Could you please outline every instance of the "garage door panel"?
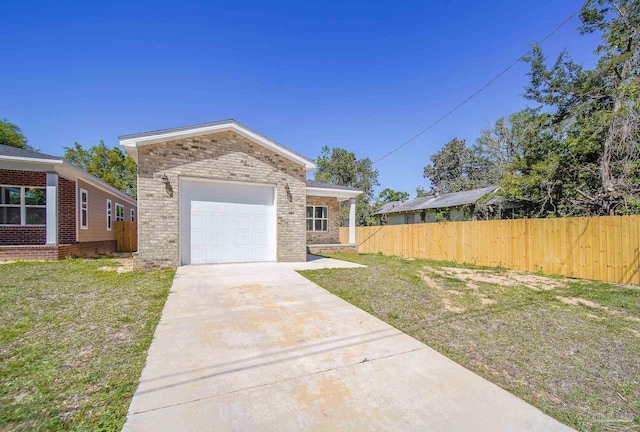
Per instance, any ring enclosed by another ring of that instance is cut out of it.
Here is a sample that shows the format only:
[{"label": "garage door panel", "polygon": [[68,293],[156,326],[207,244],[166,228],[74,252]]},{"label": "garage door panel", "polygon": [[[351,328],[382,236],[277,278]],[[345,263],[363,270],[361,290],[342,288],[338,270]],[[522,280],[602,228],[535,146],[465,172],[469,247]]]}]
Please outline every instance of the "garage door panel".
[{"label": "garage door panel", "polygon": [[180,228],[181,236],[180,245],[183,264],[265,261],[274,261],[276,245],[275,224],[275,192],[273,187],[261,185],[197,182],[188,181],[180,184]]}]

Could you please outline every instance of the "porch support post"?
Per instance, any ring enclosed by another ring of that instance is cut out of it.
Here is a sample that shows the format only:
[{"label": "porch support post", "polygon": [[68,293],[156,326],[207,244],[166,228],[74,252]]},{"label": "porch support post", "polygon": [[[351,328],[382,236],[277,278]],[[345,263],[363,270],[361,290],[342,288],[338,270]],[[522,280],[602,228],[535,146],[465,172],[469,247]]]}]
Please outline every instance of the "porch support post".
[{"label": "porch support post", "polygon": [[350,205],[349,214],[349,244],[356,244],[356,199],[352,197],[349,201]]},{"label": "porch support post", "polygon": [[58,240],[58,173],[46,173],[46,244],[53,245],[57,244]]}]

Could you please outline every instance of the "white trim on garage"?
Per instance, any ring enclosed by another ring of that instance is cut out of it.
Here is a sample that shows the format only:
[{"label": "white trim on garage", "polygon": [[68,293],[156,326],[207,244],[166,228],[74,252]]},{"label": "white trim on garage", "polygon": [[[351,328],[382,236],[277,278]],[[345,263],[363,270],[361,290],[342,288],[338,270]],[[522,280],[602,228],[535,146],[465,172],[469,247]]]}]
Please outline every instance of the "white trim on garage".
[{"label": "white trim on garage", "polygon": [[277,204],[275,184],[243,182],[180,176],[179,181],[179,257],[181,265],[191,264],[270,261],[276,261],[277,253]]}]

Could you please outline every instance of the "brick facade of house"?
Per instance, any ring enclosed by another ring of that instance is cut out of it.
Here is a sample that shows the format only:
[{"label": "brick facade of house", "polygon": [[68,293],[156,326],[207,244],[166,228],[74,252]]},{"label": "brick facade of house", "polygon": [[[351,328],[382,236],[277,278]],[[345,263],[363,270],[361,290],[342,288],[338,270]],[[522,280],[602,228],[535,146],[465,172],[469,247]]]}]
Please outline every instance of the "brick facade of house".
[{"label": "brick facade of house", "polygon": [[322,244],[339,244],[340,210],[340,206],[336,197],[325,197],[307,196],[306,200],[307,206],[328,206],[328,229],[326,232],[316,231],[306,231],[306,241],[307,245]]},{"label": "brick facade of house", "polygon": [[[306,174],[304,167],[231,131],[226,131],[203,136],[181,139],[165,143],[143,146],[138,149],[138,168],[139,250],[135,257],[136,267],[153,268],[177,267],[179,263],[179,177],[192,177],[249,182],[269,183],[276,185],[277,207],[277,261],[305,261],[306,254],[305,204],[306,200]],[[162,180],[163,175],[167,176],[170,185],[165,185]]]},{"label": "brick facade of house", "polygon": [[58,244],[76,244],[76,182],[68,180],[59,176],[58,183]]},{"label": "brick facade of house", "polygon": [[[46,245],[46,226],[14,225],[0,226],[0,261],[43,260],[54,260],[64,258],[68,256],[85,257],[94,256],[98,254],[110,254],[116,252],[116,244],[115,240],[90,241],[78,243],[77,238],[76,182],[58,175],[58,245]],[[29,171],[1,169],[0,174],[0,184],[14,186],[46,187],[46,171]],[[125,218],[130,217],[126,213]]]}]

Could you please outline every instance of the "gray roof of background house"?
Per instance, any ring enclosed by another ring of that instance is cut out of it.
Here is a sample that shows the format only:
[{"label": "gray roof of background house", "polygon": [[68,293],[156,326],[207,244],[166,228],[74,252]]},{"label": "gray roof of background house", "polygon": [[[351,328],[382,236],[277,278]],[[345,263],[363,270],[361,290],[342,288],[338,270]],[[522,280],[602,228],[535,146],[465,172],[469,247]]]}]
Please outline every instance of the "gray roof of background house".
[{"label": "gray roof of background house", "polygon": [[6,156],[39,159],[62,160],[62,157],[59,157],[50,155],[27,149],[23,149],[5,145],[0,145],[0,156]]},{"label": "gray roof of background house", "polygon": [[334,189],[338,190],[355,191],[360,191],[359,189],[350,187],[315,181],[310,180],[306,180],[306,183],[307,187],[318,188]]},{"label": "gray roof of background house", "polygon": [[498,189],[496,186],[489,186],[487,187],[459,192],[444,194],[437,196],[432,196],[417,198],[411,200],[391,202],[384,204],[375,214],[401,213],[421,210],[432,209],[455,207],[474,203],[487,194]]}]

